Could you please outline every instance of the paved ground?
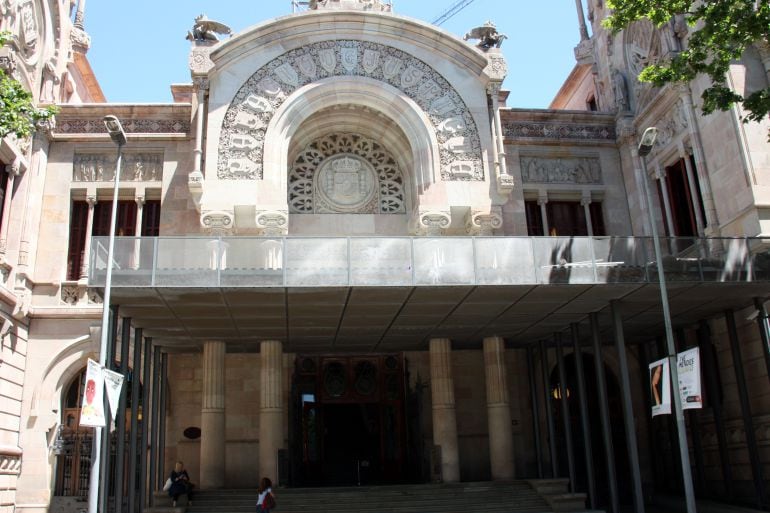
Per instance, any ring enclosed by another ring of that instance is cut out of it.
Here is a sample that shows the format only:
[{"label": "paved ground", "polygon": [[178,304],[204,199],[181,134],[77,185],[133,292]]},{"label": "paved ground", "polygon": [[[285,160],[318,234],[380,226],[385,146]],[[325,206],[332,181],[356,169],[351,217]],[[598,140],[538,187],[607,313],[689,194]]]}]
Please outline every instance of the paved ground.
[{"label": "paved ground", "polygon": [[[672,496],[661,496],[655,498],[655,504],[646,505],[645,513],[686,513],[685,503],[683,498]],[[760,510],[736,506],[705,500],[697,500],[697,513],[767,513]],[[621,513],[633,513],[633,507],[623,507]]]}]

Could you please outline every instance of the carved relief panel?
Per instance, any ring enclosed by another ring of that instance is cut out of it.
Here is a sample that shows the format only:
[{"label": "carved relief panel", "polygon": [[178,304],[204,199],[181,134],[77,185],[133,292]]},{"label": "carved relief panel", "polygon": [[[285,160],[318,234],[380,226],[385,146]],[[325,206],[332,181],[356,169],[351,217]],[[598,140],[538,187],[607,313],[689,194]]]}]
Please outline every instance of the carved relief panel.
[{"label": "carved relief panel", "polygon": [[313,142],[303,149],[295,159],[289,173],[289,206],[292,213],[406,213],[403,176],[395,159],[384,147],[372,140],[355,134],[338,133],[328,135]]},{"label": "carved relief panel", "polygon": [[[96,153],[79,153],[74,155],[73,164],[73,182],[88,182],[111,181],[115,178],[116,156],[112,154]],[[121,181],[161,181],[163,176],[163,167],[164,157],[162,152],[154,153],[129,153],[123,154],[121,168]]]},{"label": "carved relief panel", "polygon": [[602,174],[599,159],[591,157],[577,157],[555,158],[533,157],[522,156],[520,159],[522,179],[523,183],[564,184],[584,185],[589,184],[602,184]]},{"label": "carved relief panel", "polygon": [[479,181],[484,179],[480,140],[477,128],[469,109],[455,89],[437,72],[426,63],[400,50],[377,43],[347,40],[316,43],[287,52],[263,66],[247,80],[238,92],[226,113],[220,136],[217,175],[220,179],[261,179],[265,130],[276,111],[296,89],[321,79],[337,76],[360,76],[382,81],[399,90],[422,109],[436,134],[439,145],[442,179],[447,180],[470,180]]}]

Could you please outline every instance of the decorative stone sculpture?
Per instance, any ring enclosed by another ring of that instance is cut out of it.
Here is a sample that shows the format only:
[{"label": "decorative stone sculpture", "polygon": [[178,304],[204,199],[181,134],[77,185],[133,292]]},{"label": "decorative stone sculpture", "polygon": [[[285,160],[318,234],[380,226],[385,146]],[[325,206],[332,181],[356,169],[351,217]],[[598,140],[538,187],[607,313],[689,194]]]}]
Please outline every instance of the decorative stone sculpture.
[{"label": "decorative stone sculpture", "polygon": [[474,28],[464,36],[464,40],[475,39],[479,39],[478,47],[485,50],[492,48],[500,48],[504,39],[507,39],[507,36],[498,32],[493,21],[488,21],[482,26]]},{"label": "decorative stone sculpture", "polygon": [[613,91],[615,98],[615,103],[618,111],[628,111],[629,107],[628,92],[625,78],[621,72],[615,69],[612,76]]},{"label": "decorative stone sculpture", "polygon": [[221,23],[211,20],[210,21],[204,13],[195,18],[195,23],[192,29],[187,34],[186,39],[196,42],[219,41],[217,34],[231,34],[231,28]]}]

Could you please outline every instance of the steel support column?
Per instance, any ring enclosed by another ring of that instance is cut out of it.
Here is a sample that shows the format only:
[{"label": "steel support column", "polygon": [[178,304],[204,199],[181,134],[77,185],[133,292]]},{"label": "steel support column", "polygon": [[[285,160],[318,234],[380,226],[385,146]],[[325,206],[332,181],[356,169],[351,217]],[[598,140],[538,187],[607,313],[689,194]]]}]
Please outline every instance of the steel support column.
[{"label": "steel support column", "polygon": [[544,478],[543,471],[542,451],[539,422],[539,401],[536,386],[536,370],[534,364],[533,352],[532,347],[527,347],[526,351],[532,408],[533,431],[535,447],[538,479]]},{"label": "steel support column", "polygon": [[556,348],[557,362],[559,377],[559,385],[561,409],[563,420],[563,425],[565,434],[569,476],[570,482],[570,491],[574,493],[576,491],[575,486],[575,482],[576,478],[570,414],[568,389],[566,383],[566,373],[562,343],[562,333],[554,333]]},{"label": "steel support column", "polygon": [[540,340],[541,369],[543,388],[545,399],[546,417],[547,423],[552,477],[559,477],[559,472],[558,457],[555,436],[555,429],[552,408],[552,402],[550,392],[550,382],[548,374],[548,365],[547,351],[544,340]]},{"label": "steel support column", "polygon": [[154,491],[163,488],[158,486],[160,482],[158,474],[158,464],[159,460],[158,447],[159,420],[160,404],[160,376],[161,368],[160,347],[155,346],[153,350],[152,365],[153,380],[152,378],[151,427],[150,458],[149,490],[150,506],[154,506]]},{"label": "steel support column", "polygon": [[152,416],[152,407],[150,403],[152,355],[152,337],[145,337],[144,344],[142,370],[142,417],[140,443],[140,469],[139,476],[140,480],[138,502],[138,511],[143,511],[149,504],[147,499],[148,495],[148,485],[153,482],[148,479],[148,451],[152,446],[150,438],[149,420]]},{"label": "steel support column", "polygon": [[163,489],[162,488],[167,476],[171,473],[165,467],[165,448],[166,426],[166,418],[167,386],[168,353],[163,352],[161,355],[161,373],[159,397],[159,430],[158,441],[159,463],[159,489]]},{"label": "steel support column", "polygon": [[585,381],[585,375],[583,363],[583,354],[580,347],[579,334],[579,326],[576,322],[571,325],[571,334],[573,342],[573,348],[575,360],[578,398],[580,408],[581,426],[583,435],[584,451],[586,466],[585,470],[586,474],[590,508],[593,510],[597,509],[596,484],[595,482],[590,420],[588,408]]},{"label": "steel support column", "polygon": [[641,480],[636,430],[631,393],[631,389],[622,320],[619,307],[616,301],[612,301],[610,305],[613,319],[613,326],[615,337],[615,344],[620,368],[622,401],[627,449],[631,473],[634,507],[635,513],[645,513],[644,502]]},{"label": "steel support column", "polygon": [[745,378],[739,340],[733,310],[726,310],[725,317],[732,355],[741,410],[748,453],[751,464],[758,509],[763,509],[767,502],[761,461],[759,455],[759,451],[754,428],[748,391]]},{"label": "steel support column", "polygon": [[705,379],[706,391],[714,420],[722,475],[726,497],[733,499],[733,492],[732,473],[729,458],[729,453],[722,407],[722,394],[718,379],[719,368],[715,358],[714,349],[711,342],[710,328],[706,321],[701,321],[698,331],[698,335],[701,358],[703,363],[703,372]]},{"label": "steel support column", "polygon": [[115,497],[115,511],[119,513],[123,512],[124,479],[125,471],[125,445],[126,431],[125,414],[128,380],[130,339],[131,329],[131,318],[125,317],[122,322],[120,372],[124,379],[124,383],[120,390],[117,412],[114,412],[116,427],[116,446]]},{"label": "steel support column", "polygon": [[607,469],[607,474],[610,491],[610,504],[612,513],[619,513],[619,501],[616,478],[616,472],[611,428],[608,408],[607,389],[606,380],[601,345],[598,318],[598,313],[594,312],[590,314],[590,320],[596,377],[597,386],[599,397],[600,414]]},{"label": "steel support column", "polygon": [[131,409],[129,454],[128,477],[128,513],[136,513],[137,485],[137,481],[136,477],[137,471],[138,425],[138,420],[140,400],[140,382],[142,359],[141,360],[142,348],[142,328],[135,328],[134,335],[134,349],[133,356],[131,388]]},{"label": "steel support column", "polygon": [[765,362],[768,379],[770,379],[770,318],[767,310],[765,307],[765,303],[763,298],[756,297],[754,300],[754,305],[758,314],[757,319],[757,323],[763,347],[763,354]]}]

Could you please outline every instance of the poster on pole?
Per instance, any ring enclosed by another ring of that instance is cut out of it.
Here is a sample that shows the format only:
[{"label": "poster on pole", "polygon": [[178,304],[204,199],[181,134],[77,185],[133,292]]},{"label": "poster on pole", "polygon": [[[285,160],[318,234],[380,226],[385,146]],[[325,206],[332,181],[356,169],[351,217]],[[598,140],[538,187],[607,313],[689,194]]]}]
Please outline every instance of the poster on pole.
[{"label": "poster on pole", "polygon": [[677,363],[679,386],[679,390],[683,409],[695,409],[702,408],[700,361],[699,348],[696,347],[682,352],[677,355]]},{"label": "poster on pole", "polygon": [[105,427],[104,401],[103,398],[104,385],[102,369],[98,362],[89,359],[86,372],[84,396],[82,402],[80,424],[82,426]]},{"label": "poster on pole", "polygon": [[669,365],[669,360],[665,358],[649,364],[649,369],[652,404],[652,416],[671,413],[671,391]]},{"label": "poster on pole", "polygon": [[104,375],[104,382],[111,413],[112,426],[113,424],[117,414],[119,403],[120,394],[124,379],[123,375],[108,369],[103,369]]}]

